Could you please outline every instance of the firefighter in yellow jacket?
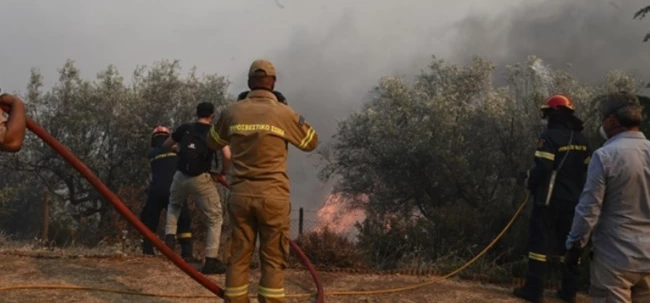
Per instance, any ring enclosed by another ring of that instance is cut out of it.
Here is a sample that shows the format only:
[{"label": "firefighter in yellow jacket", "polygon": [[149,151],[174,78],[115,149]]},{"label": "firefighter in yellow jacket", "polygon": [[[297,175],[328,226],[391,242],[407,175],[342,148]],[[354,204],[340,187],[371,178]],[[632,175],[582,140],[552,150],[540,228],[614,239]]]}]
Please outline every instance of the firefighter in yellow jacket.
[{"label": "firefighter in yellow jacket", "polygon": [[233,178],[228,205],[228,210],[232,226],[231,239],[226,248],[228,266],[226,276],[225,301],[234,303],[249,302],[248,294],[249,266],[258,234],[260,238],[261,279],[258,289],[258,300],[262,303],[267,302],[271,303],[284,302],[284,272],[289,254],[290,198],[289,180],[286,172],[287,142],[304,151],[312,151],[317,147],[318,139],[314,129],[307,123],[303,117],[278,100],[273,91],[276,78],[276,72],[273,64],[265,60],[255,60],[249,70],[248,86],[252,90],[244,99],[232,104],[224,110],[208,136],[208,145],[216,151],[226,145],[230,145],[233,167]]}]

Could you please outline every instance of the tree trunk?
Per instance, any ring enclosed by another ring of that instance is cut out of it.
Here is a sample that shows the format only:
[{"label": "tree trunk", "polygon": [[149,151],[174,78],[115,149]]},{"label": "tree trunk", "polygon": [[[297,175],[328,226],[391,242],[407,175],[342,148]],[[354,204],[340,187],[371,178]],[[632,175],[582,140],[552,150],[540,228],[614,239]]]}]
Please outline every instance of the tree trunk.
[{"label": "tree trunk", "polygon": [[100,221],[98,227],[99,231],[96,239],[93,239],[93,241],[101,241],[102,239],[109,240],[114,240],[120,231],[116,230],[114,219],[115,218],[114,213],[110,210],[108,205],[102,205],[100,212]]},{"label": "tree trunk", "polygon": [[50,201],[50,194],[47,188],[44,192],[44,196],[42,208],[42,212],[41,233],[41,241],[45,244],[49,243],[49,223]]}]

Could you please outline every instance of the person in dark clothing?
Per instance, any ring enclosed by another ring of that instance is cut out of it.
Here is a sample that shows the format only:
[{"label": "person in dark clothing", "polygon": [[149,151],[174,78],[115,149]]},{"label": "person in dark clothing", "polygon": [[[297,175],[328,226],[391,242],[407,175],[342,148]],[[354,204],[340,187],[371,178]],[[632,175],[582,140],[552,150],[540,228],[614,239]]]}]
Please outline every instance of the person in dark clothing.
[{"label": "person in dark clothing", "polygon": [[[528,171],[522,181],[530,191],[534,201],[529,230],[529,262],[525,285],[514,290],[514,295],[531,302],[542,302],[547,263],[551,256],[558,256],[562,263],[566,251],[564,243],[571,228],[575,208],[584,185],[591,152],[586,137],[582,134],[583,122],[575,116],[573,102],[565,95],[554,95],[547,99],[541,107],[542,119],[548,123],[546,129],[540,136],[534,156],[535,167]],[[575,302],[579,277],[579,268],[577,264],[563,264],[562,284],[556,295],[565,302]]]},{"label": "person in dark clothing", "polygon": [[228,173],[230,165],[230,150],[228,146],[224,146],[220,151],[221,157],[207,145],[206,139],[209,133],[215,113],[215,106],[209,102],[200,102],[196,108],[196,121],[192,123],[186,123],[179,126],[163,144],[163,147],[171,147],[177,143],[179,159],[171,185],[165,232],[165,241],[170,247],[174,247],[178,236],[177,223],[183,206],[187,204],[187,199],[191,196],[205,216],[207,228],[205,255],[205,261],[201,270],[202,274],[222,274],[226,272],[226,266],[219,258],[220,241],[223,218],[221,198],[212,176],[212,166],[213,162],[221,163],[221,174],[223,178]]},{"label": "person in dark clothing", "polygon": [[[176,170],[178,158],[175,151],[163,149],[163,142],[171,135],[171,131],[167,128],[163,126],[159,126],[154,129],[151,139],[151,148],[148,154],[151,170],[151,178],[148,191],[148,197],[140,216],[141,220],[151,231],[155,233],[159,223],[160,214],[162,210],[167,208],[170,196],[170,189],[174,174]],[[182,208],[178,223],[178,241],[181,247],[181,256],[188,262],[193,260],[191,220],[186,202]],[[154,255],[154,251],[152,243],[144,238],[142,248],[144,255]]]}]

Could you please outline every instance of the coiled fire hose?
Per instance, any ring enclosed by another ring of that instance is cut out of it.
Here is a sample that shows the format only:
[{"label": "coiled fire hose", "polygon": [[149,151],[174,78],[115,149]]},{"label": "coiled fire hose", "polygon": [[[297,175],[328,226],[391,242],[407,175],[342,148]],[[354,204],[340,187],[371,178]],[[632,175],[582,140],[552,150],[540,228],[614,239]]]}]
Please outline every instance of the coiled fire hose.
[{"label": "coiled fire hose", "polygon": [[[103,196],[110,202],[123,217],[145,237],[166,257],[180,269],[204,287],[218,296],[224,298],[224,291],[216,284],[201,274],[193,267],[186,263],[181,257],[168,247],[136,217],[124,203],[77,157],[55,138],[33,120],[26,118],[26,127],[53,149],[70,165],[74,168]],[[324,297],[322,285],[318,278],[314,267],[306,256],[294,242],[290,240],[291,247],[298,255],[303,263],[307,268],[315,281],[317,289],[316,298],[316,302],[320,303],[324,302]],[[0,106],[6,112],[10,112],[10,107],[3,104]],[[224,186],[229,187],[226,181],[220,178],[220,181]]]}]

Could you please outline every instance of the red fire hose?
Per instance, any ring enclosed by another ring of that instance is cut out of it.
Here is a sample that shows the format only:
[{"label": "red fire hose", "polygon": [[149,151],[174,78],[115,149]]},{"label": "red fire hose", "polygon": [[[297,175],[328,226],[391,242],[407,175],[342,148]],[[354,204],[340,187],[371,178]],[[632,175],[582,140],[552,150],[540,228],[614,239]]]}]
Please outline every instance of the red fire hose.
[{"label": "red fire hose", "polygon": [[[26,127],[35,134],[64,158],[64,160],[74,168],[103,196],[114,206],[121,215],[145,237],[164,255],[170,260],[179,268],[196,281],[210,291],[222,298],[224,297],[224,291],[216,284],[201,274],[195,269],[184,261],[181,257],[168,247],[136,217],[116,195],[109,189],[103,183],[86,165],[71,152],[67,148],[33,120],[26,118]],[[317,290],[317,302],[320,303],[324,302],[324,295],[322,285],[318,278],[314,267],[306,256],[294,242],[290,241],[291,246],[299,256],[311,274],[316,284]],[[10,112],[10,107],[4,105],[0,105],[5,112]],[[224,186],[229,187],[226,181],[220,178],[219,180]]]}]

